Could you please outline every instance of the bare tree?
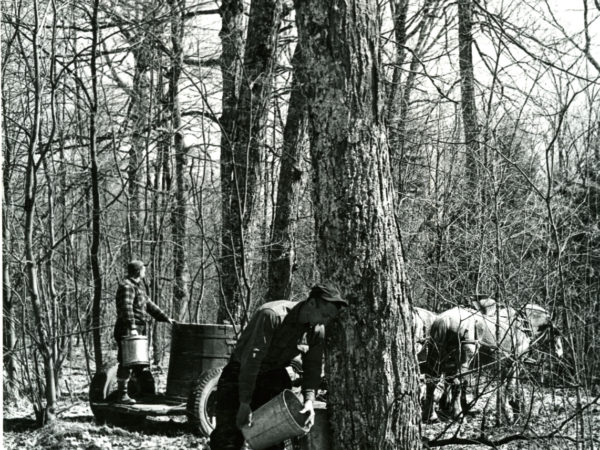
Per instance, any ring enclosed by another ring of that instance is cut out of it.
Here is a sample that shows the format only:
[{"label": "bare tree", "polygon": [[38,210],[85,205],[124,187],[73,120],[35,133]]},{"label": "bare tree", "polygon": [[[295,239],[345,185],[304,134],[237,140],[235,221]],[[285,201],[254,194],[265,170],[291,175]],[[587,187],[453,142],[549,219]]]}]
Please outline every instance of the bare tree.
[{"label": "bare tree", "polygon": [[[405,0],[394,0],[389,2],[394,28],[394,54],[392,75],[387,92],[385,115],[386,124],[389,135],[389,144],[395,185],[400,200],[408,189],[405,172],[414,172],[414,166],[410,162],[424,159],[416,150],[411,152],[410,137],[407,136],[411,110],[411,102],[417,82],[418,77],[424,75],[419,71],[428,50],[436,39],[432,39],[433,28],[436,18],[434,11],[438,8],[439,0],[425,0],[414,15],[409,14],[410,4]],[[410,37],[417,34],[416,42],[411,47]],[[412,28],[409,24],[417,22]]]},{"label": "bare tree", "polygon": [[269,277],[267,299],[273,300],[289,298],[292,290],[292,277],[295,261],[295,235],[297,224],[296,216],[304,173],[303,160],[305,156],[307,121],[306,100],[302,86],[301,73],[304,67],[300,45],[297,44],[292,62],[295,72],[291,86],[291,90],[281,152],[281,161],[277,193],[277,203],[275,207],[272,229],[271,242],[269,253]]},{"label": "bare tree", "polygon": [[221,211],[221,290],[222,299],[217,318],[218,322],[238,320],[240,307],[240,299],[234,297],[239,290],[239,272],[241,239],[240,232],[239,211],[235,211],[232,198],[236,193],[233,170],[234,158],[232,137],[234,133],[234,129],[241,82],[244,41],[244,6],[242,0],[224,0],[220,6],[222,25],[220,33],[222,51],[220,60],[222,80],[222,115],[220,119],[221,127],[221,157],[220,161],[222,206]]},{"label": "bare tree", "polygon": [[[128,174],[128,227],[129,241],[127,249],[129,256],[125,259],[129,260],[135,257],[143,257],[143,241],[142,200],[140,188],[142,178],[141,174],[143,166],[142,160],[147,144],[151,110],[150,98],[152,94],[152,87],[149,75],[156,52],[153,33],[155,28],[152,14],[156,7],[154,4],[148,4],[141,2],[134,4],[135,18],[142,24],[141,29],[132,36],[132,52],[134,59],[134,71],[132,84],[130,108],[131,122],[131,144],[129,149]],[[150,11],[145,10],[150,6]]]},{"label": "bare tree", "polygon": [[15,305],[12,291],[13,287],[11,283],[11,269],[13,256],[11,253],[12,245],[12,239],[10,225],[12,204],[10,182],[10,176],[11,170],[9,166],[9,162],[11,159],[10,144],[6,138],[3,147],[4,151],[3,158],[3,173],[2,208],[2,237],[3,245],[2,268],[2,294],[3,316],[3,359],[6,370],[6,382],[7,394],[12,393],[16,381],[17,361],[15,352],[15,348],[17,341],[17,331],[15,321]]},{"label": "bare tree", "polygon": [[187,262],[187,187],[190,182],[186,182],[187,150],[184,145],[179,100],[179,89],[178,85],[182,68],[183,54],[182,46],[184,33],[184,2],[180,0],[169,0],[171,11],[171,36],[172,52],[169,85],[169,107],[171,114],[171,124],[174,140],[176,191],[176,201],[172,215],[173,240],[174,244],[173,252],[175,281],[174,286],[174,313],[178,320],[182,320],[187,310],[187,304],[189,300],[189,285],[190,277]]},{"label": "bare tree", "polygon": [[91,22],[92,38],[90,58],[91,90],[90,98],[89,125],[90,163],[92,194],[92,241],[90,251],[91,264],[94,283],[94,291],[92,311],[93,342],[96,367],[100,369],[103,365],[101,330],[101,311],[102,289],[101,262],[99,257],[101,233],[100,223],[101,210],[99,188],[99,180],[97,156],[97,123],[98,101],[97,53],[98,49],[98,16],[99,0],[94,0],[92,7]]},{"label": "bare tree", "polygon": [[[283,12],[283,2],[279,0],[260,0],[251,2],[247,38],[245,44],[240,82],[227,86],[232,88],[239,83],[239,96],[234,112],[229,109],[230,105],[225,103],[233,97],[228,93],[226,98],[224,82],[223,132],[227,141],[222,143],[222,155],[221,159],[223,202],[222,274],[224,299],[223,311],[219,314],[219,320],[228,319],[237,322],[245,320],[252,300],[252,268],[248,257],[251,253],[249,236],[256,197],[259,191],[258,182],[264,144],[264,133],[273,82],[272,78],[276,55],[278,34]],[[227,31],[229,41],[223,41],[223,58],[229,58],[235,54],[239,55],[239,47],[234,48],[231,53],[224,51],[230,48],[231,44],[238,45],[241,41],[231,40],[238,30],[232,29]],[[235,76],[235,62],[223,60],[223,65],[228,64],[228,77]],[[234,21],[227,23],[227,16],[223,15],[222,39],[226,37],[225,30]],[[230,116],[233,112],[235,118],[231,121]]]},{"label": "bare tree", "polygon": [[472,50],[473,44],[472,27],[473,4],[472,0],[458,0],[458,19],[459,63],[460,70],[461,92],[461,106],[463,122],[463,128],[466,146],[466,176],[468,185],[472,193],[474,193],[479,179],[478,163],[480,163],[479,134],[479,128],[477,116],[477,108],[475,102],[475,83]]},{"label": "bare tree", "polygon": [[[11,223],[14,219],[12,212],[13,208],[11,181],[13,169],[12,165],[14,150],[9,134],[7,124],[8,118],[7,103],[9,99],[8,86],[2,82],[2,137],[3,163],[2,172],[3,176],[2,203],[2,280],[3,332],[3,362],[6,369],[6,391],[9,396],[14,389],[17,373],[17,360],[15,350],[17,339],[17,330],[15,322],[15,305],[13,297],[13,289],[11,277],[11,266],[13,265]],[[5,79],[7,67],[11,58],[13,44],[15,40],[17,32],[15,31],[2,48],[2,80]]]},{"label": "bare tree", "polygon": [[[36,217],[36,207],[38,183],[38,172],[41,162],[38,153],[41,140],[41,126],[43,90],[41,67],[41,48],[40,37],[42,29],[38,5],[34,4],[32,13],[31,62],[27,65],[29,70],[28,77],[33,94],[32,115],[30,123],[25,172],[24,197],[24,258],[27,289],[31,303],[36,331],[36,346],[40,353],[43,361],[44,384],[43,391],[45,402],[40,401],[34,406],[37,418],[40,422],[54,419],[57,396],[56,387],[54,354],[51,350],[51,338],[47,309],[44,304],[39,284],[39,269],[36,256],[35,248],[34,225]],[[25,51],[22,40],[20,38],[21,50]]]}]

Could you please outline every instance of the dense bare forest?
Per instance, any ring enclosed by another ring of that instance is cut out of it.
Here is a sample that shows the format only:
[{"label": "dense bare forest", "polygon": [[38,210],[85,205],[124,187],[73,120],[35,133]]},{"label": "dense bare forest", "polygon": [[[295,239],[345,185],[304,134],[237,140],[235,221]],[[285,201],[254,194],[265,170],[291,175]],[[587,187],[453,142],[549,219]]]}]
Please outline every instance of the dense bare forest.
[{"label": "dense bare forest", "polygon": [[[30,414],[54,434],[62,413],[83,400],[95,371],[114,362],[115,290],[129,260],[140,259],[148,265],[147,287],[150,298],[179,323],[228,323],[242,328],[258,305],[273,299],[303,300],[314,281],[335,282],[351,305],[330,336],[326,365],[335,449],[415,449],[425,437],[430,445],[490,445],[541,439],[541,445],[600,447],[600,132],[600,5],[597,0],[456,1],[428,0],[223,0],[219,1],[153,0],[2,0],[2,172],[3,387],[5,420]],[[564,357],[540,356],[526,371],[529,412],[518,426],[505,427],[497,410],[494,419],[435,425],[421,423],[411,310],[414,305],[438,312],[469,303],[470,296],[484,293],[515,309],[534,302],[549,311],[564,344]],[[153,370],[167,366],[171,328],[153,322],[149,333]],[[112,448],[110,443],[56,443],[46,435],[31,444],[36,448]],[[156,434],[162,448],[203,445],[187,438]],[[23,437],[9,429],[12,446],[27,446]],[[114,439],[145,440],[126,431]]]}]

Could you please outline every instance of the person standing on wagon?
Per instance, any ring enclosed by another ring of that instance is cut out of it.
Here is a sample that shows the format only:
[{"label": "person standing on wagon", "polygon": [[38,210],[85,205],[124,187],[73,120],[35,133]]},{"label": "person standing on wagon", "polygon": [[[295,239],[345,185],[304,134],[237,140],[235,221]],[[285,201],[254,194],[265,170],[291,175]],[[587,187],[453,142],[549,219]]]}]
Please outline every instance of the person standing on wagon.
[{"label": "person standing on wagon", "polygon": [[127,277],[119,284],[116,295],[116,308],[117,318],[114,330],[114,337],[117,343],[118,351],[117,357],[119,365],[117,371],[117,382],[118,396],[115,402],[129,405],[137,403],[128,394],[128,383],[132,368],[123,367],[121,339],[127,335],[146,335],[146,321],[148,313],[158,321],[172,323],[174,321],[147,297],[144,281],[146,270],[143,261],[133,260],[127,264]]},{"label": "person standing on wagon", "polygon": [[[266,303],[259,307],[242,333],[228,363],[224,368],[217,386],[215,411],[216,426],[210,437],[210,450],[240,450],[245,440],[239,428],[252,422],[252,412],[286,389],[291,388],[291,383],[286,367],[300,353],[298,346],[306,338],[309,348],[302,358],[303,375],[302,390],[305,405],[300,413],[308,413],[306,426],[312,426],[315,415],[313,404],[315,392],[320,385],[323,359],[325,325],[337,316],[341,308],[349,304],[341,297],[337,288],[326,284],[317,284],[311,290],[307,299],[301,302],[281,300]],[[282,443],[265,450],[277,450],[285,448]]]}]

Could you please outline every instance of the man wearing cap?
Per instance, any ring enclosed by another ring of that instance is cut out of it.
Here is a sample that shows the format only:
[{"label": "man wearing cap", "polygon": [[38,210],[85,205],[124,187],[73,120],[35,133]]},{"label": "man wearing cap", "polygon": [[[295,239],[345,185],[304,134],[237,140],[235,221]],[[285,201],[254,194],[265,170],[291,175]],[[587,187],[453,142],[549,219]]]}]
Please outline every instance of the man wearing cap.
[{"label": "man wearing cap", "polygon": [[173,320],[148,298],[143,280],[146,270],[143,261],[133,260],[127,265],[127,277],[119,284],[116,295],[116,308],[117,318],[114,330],[114,337],[117,343],[118,351],[117,359],[119,364],[117,372],[117,381],[118,397],[116,401],[123,404],[135,404],[135,400],[128,396],[127,387],[132,369],[123,367],[122,362],[122,356],[121,339],[127,335],[146,335],[146,326],[147,312],[158,321],[173,323]]},{"label": "man wearing cap", "polygon": [[[292,386],[286,367],[300,353],[298,346],[305,336],[309,349],[302,357],[303,374],[302,391],[305,405],[300,412],[308,414],[306,425],[312,426],[314,419],[313,403],[316,390],[320,384],[323,359],[325,325],[338,315],[340,307],[348,305],[335,287],[325,284],[317,284],[311,290],[307,300],[300,302],[282,300],[265,303],[254,314],[239,339],[229,362],[223,371],[218,383],[216,397],[216,427],[210,438],[211,450],[240,450],[245,440],[239,428],[252,422],[252,411]],[[268,448],[274,450],[284,449],[283,443]]]}]

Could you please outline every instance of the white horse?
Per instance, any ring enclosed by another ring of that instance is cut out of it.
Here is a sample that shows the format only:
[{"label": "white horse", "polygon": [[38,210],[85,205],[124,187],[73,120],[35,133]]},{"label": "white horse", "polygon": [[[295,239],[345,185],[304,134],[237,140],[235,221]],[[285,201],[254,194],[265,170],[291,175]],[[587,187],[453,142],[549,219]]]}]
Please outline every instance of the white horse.
[{"label": "white horse", "polygon": [[501,369],[501,380],[506,381],[508,395],[504,396],[502,406],[508,420],[512,423],[513,415],[512,404],[518,407],[520,403],[516,390],[516,383],[520,364],[533,346],[553,341],[555,355],[562,358],[562,342],[557,333],[552,333],[552,325],[549,314],[539,305],[528,304],[519,311],[509,307],[504,307],[496,311],[496,305],[489,301],[487,305],[477,305],[478,309],[455,307],[438,315],[437,319],[431,325],[430,347],[427,356],[427,361],[423,366],[423,370],[428,376],[424,413],[424,420],[435,420],[434,400],[435,380],[443,375],[452,382],[451,408],[454,418],[463,417],[469,408],[466,399],[467,375],[473,370],[473,363],[476,359],[481,367],[494,368],[499,360]]}]

